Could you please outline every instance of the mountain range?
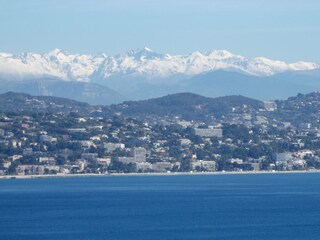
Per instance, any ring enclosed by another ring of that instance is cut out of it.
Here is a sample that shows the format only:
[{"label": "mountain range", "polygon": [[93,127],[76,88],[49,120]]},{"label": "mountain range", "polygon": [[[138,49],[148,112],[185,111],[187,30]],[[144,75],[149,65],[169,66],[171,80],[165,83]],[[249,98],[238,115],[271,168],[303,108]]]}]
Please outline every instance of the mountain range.
[{"label": "mountain range", "polygon": [[12,54],[8,53],[0,53],[0,92],[14,91],[29,93],[35,95],[41,95],[65,97],[94,104],[107,104],[118,103],[128,100],[141,100],[181,92],[192,92],[211,97],[239,94],[262,100],[279,98],[283,99],[296,94],[319,90],[320,86],[320,73],[319,66],[315,63],[299,61],[295,63],[291,63],[259,57],[251,59],[222,50],[215,50],[202,53],[197,51],[187,55],[175,55],[156,53],[148,48],[144,48],[113,56],[102,54],[93,55],[87,54],[73,54],[57,49],[45,54],[33,53]]}]

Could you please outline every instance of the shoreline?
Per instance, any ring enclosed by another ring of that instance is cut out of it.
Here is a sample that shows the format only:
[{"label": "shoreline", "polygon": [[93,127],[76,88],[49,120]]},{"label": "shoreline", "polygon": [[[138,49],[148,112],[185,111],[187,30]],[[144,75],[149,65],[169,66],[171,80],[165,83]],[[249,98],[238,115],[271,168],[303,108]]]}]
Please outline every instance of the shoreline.
[{"label": "shoreline", "polygon": [[286,174],[309,173],[320,173],[320,170],[314,170],[306,171],[308,170],[301,171],[297,170],[295,171],[251,171],[231,172],[233,171],[227,172],[182,172],[148,173],[119,173],[97,174],[66,174],[44,175],[8,175],[0,176],[0,180],[3,179],[28,179],[51,178],[68,178],[89,177],[128,177],[133,176],[137,177],[146,176],[174,176],[195,175],[193,176],[200,175],[237,175],[260,174]]}]

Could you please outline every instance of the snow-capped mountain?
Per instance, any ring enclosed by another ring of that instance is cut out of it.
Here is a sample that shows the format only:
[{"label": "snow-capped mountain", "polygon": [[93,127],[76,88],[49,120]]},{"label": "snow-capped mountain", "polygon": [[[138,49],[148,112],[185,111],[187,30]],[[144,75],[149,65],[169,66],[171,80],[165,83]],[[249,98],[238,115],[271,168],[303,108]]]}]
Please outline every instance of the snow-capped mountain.
[{"label": "snow-capped mountain", "polygon": [[285,98],[300,92],[304,93],[312,91],[319,90],[320,76],[320,69],[317,64],[309,62],[302,62],[290,63],[259,57],[251,59],[222,50],[215,50],[207,52],[196,52],[186,55],[174,55],[157,53],[147,48],[144,48],[113,56],[109,56],[105,54],[94,55],[82,54],[73,54],[57,49],[44,54],[32,53],[13,54],[9,53],[0,53],[0,93],[9,91],[22,92],[37,95],[62,96],[94,104],[105,104],[118,103],[124,100],[139,100],[163,96],[167,94],[182,92],[193,92],[211,97],[238,94],[259,99]]},{"label": "snow-capped mountain", "polygon": [[281,72],[292,71],[311,70],[319,67],[316,63],[304,62],[288,63],[281,61],[272,60],[261,57],[250,59],[222,50],[215,50],[203,53],[199,52],[194,52],[188,55],[179,55],[161,54],[154,52],[147,48],[142,49],[131,51],[124,54],[113,56],[108,56],[105,54],[94,55],[76,54],[70,54],[61,50],[57,49],[45,54],[31,53],[25,53],[17,55],[6,53],[0,53],[0,77],[8,79],[25,79],[47,77],[57,78],[68,81],[95,82],[107,82],[109,78],[116,77],[142,77],[150,81],[157,81],[175,76],[190,77],[202,73],[219,70],[235,71],[257,76],[270,76]]},{"label": "snow-capped mountain", "polygon": [[46,54],[28,53],[24,53],[19,55],[15,55],[8,53],[0,53],[0,76],[11,77],[17,79],[27,79],[41,77],[53,77],[65,80],[74,80],[87,82],[90,81],[89,76],[98,68],[101,63],[105,60],[106,56],[102,54],[97,56],[76,54],[69,54],[59,49],[55,49]]}]

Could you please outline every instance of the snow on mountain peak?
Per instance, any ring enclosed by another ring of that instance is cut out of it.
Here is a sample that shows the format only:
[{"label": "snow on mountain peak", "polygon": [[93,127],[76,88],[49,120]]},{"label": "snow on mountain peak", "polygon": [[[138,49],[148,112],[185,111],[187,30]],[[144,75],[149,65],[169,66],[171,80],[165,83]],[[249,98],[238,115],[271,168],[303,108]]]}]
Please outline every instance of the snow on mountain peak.
[{"label": "snow on mountain peak", "polygon": [[320,67],[316,65],[318,64],[307,62],[302,62],[302,61],[294,63],[287,63],[283,61],[276,60],[272,60],[264,57],[257,57],[253,59],[251,63],[250,70],[257,75],[271,75],[287,71],[293,71],[310,70]]},{"label": "snow on mountain peak", "polygon": [[137,60],[143,61],[147,59],[149,60],[158,58],[162,58],[164,55],[155,52],[149,48],[147,47],[145,47],[141,49],[140,48],[138,49],[129,51],[126,56],[132,57],[133,58]]},{"label": "snow on mountain peak", "polygon": [[149,52],[153,52],[150,48],[146,47],[144,47],[143,50]]},{"label": "snow on mountain peak", "polygon": [[219,70],[223,69],[227,71],[232,70],[239,71],[254,75],[263,76],[271,75],[286,71],[295,71],[315,69],[319,67],[317,64],[308,62],[287,63],[282,61],[268,59],[263,57],[248,59],[242,56],[233,54],[224,50],[214,50],[203,53],[196,51],[188,55],[178,55],[160,54],[153,51],[149,48],[146,47],[130,51],[123,55],[109,56],[105,54],[92,55],[80,54],[71,54],[60,49],[55,49],[45,54],[30,53],[15,55],[8,53],[0,53],[0,76],[7,76],[21,78],[51,76],[60,78],[66,80],[85,81],[106,80],[113,76],[120,76],[124,77],[137,76],[141,76],[154,81],[177,75],[190,76],[205,72]]},{"label": "snow on mountain peak", "polygon": [[49,52],[48,53],[49,56],[56,56],[60,54],[64,54],[65,55],[64,51],[61,49],[57,48],[55,49],[54,49]]},{"label": "snow on mountain peak", "polygon": [[209,52],[208,51],[207,56],[218,59],[224,59],[233,57],[236,56],[231,53],[225,50],[213,50]]}]

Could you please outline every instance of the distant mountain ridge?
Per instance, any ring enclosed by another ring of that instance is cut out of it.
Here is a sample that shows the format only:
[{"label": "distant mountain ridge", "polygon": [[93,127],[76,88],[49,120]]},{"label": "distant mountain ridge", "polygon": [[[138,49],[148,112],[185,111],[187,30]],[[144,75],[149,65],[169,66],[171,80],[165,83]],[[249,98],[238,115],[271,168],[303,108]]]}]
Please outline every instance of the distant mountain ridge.
[{"label": "distant mountain ridge", "polygon": [[317,71],[295,72],[285,72],[270,76],[254,76],[236,72],[216,71],[197,75],[191,78],[187,81],[183,81],[179,82],[179,87],[181,92],[186,92],[191,91],[198,94],[211,97],[215,97],[229,95],[243,95],[252,98],[261,100],[280,99],[285,99],[295,95],[298,93],[306,93],[320,90],[320,75],[317,75]]},{"label": "distant mountain ridge", "polygon": [[16,55],[8,53],[0,53],[0,94],[9,91],[29,93],[35,95],[66,97],[76,100],[86,102],[94,105],[99,104],[103,105],[123,102],[127,100],[141,100],[164,96],[170,94],[185,92],[192,92],[209,97],[216,97],[228,95],[242,95],[261,100],[274,99],[284,99],[298,93],[305,93],[320,90],[320,68],[316,63],[304,62],[288,63],[261,57],[250,59],[222,50],[216,50],[202,53],[197,51],[187,55],[174,55],[157,53],[148,48],[133,50],[121,55],[109,56],[105,54],[92,55],[88,54],[70,54],[64,51],[57,49],[45,54],[31,53],[25,53]]},{"label": "distant mountain ridge", "polygon": [[222,50],[215,50],[202,53],[197,51],[187,55],[180,55],[160,54],[155,52],[148,48],[144,48],[127,52],[126,54],[111,56],[104,54],[93,55],[89,54],[71,54],[61,50],[57,49],[45,54],[33,53],[24,53],[17,55],[6,53],[0,53],[0,77],[22,79],[29,78],[46,77],[50,76],[70,81],[74,81],[91,82],[97,80],[106,80],[111,77],[118,76],[141,76],[150,79],[158,79],[171,77],[175,75],[184,75],[191,76],[206,72],[218,70],[228,70],[237,71],[257,76],[268,76],[287,71],[292,71],[311,70],[319,67],[317,64],[309,62],[286,63],[286,62],[259,57],[251,59]]},{"label": "distant mountain ridge", "polygon": [[58,79],[46,78],[40,78],[38,79],[27,79],[23,81],[18,81],[0,80],[0,93],[4,93],[10,91],[25,93],[37,96],[52,96],[72,99],[77,101],[84,102],[94,105],[100,104],[104,105],[123,102],[126,98],[116,92],[105,86],[93,83],[80,82],[74,81],[62,81]]}]

